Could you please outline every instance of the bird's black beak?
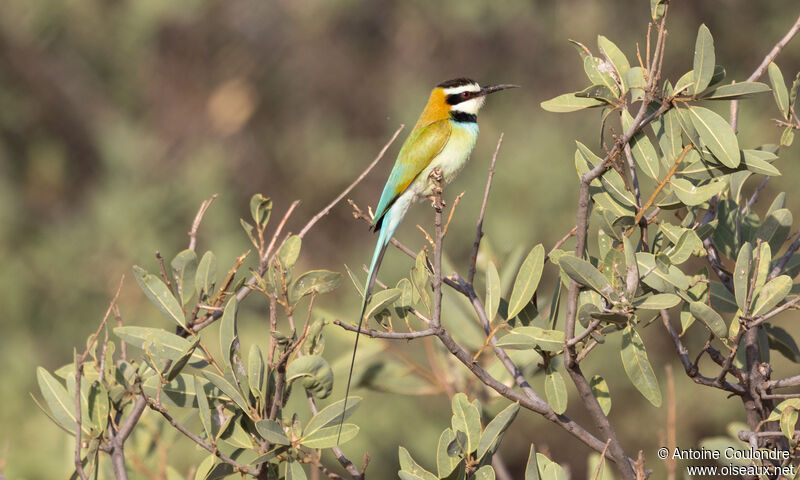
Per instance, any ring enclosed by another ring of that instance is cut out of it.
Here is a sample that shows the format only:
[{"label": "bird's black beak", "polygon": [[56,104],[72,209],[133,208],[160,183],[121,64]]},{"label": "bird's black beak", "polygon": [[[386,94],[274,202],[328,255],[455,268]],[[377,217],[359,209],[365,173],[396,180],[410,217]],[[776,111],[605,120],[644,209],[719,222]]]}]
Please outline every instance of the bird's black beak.
[{"label": "bird's black beak", "polygon": [[507,84],[502,84],[498,85],[494,85],[486,86],[482,87],[480,91],[475,96],[484,96],[496,92],[507,89],[514,88],[519,88],[519,85]]}]

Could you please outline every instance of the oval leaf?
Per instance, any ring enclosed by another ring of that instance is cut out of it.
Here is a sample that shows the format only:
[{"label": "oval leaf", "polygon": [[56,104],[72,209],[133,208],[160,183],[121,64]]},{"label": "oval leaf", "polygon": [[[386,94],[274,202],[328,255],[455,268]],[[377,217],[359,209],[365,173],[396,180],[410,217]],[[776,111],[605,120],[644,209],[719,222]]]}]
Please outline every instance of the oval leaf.
[{"label": "oval leaf", "polygon": [[185,324],[184,313],[180,304],[160,278],[147,272],[139,266],[134,266],[134,275],[141,288],[150,301],[168,318],[172,320],[180,326],[184,328]]},{"label": "oval leaf", "polygon": [[728,122],[716,113],[706,108],[690,105],[688,111],[693,125],[703,143],[719,161],[729,168],[735,168],[739,166],[740,160],[739,145],[736,136]]},{"label": "oval leaf", "polygon": [[662,399],[660,389],[656,378],[648,359],[644,345],[638,333],[629,325],[623,332],[622,342],[620,354],[624,369],[627,375],[633,384],[646,399],[656,407],[660,407]]},{"label": "oval leaf", "polygon": [[566,411],[567,405],[567,392],[565,383],[562,375],[556,370],[549,366],[545,378],[545,391],[547,400],[553,409],[554,412],[560,415]]},{"label": "oval leaf", "polygon": [[274,420],[264,419],[256,422],[255,425],[256,429],[263,439],[275,444],[286,445],[290,445],[291,443],[280,424]]},{"label": "oval leaf", "polygon": [[486,275],[486,285],[485,308],[487,316],[490,322],[494,319],[497,314],[499,306],[501,294],[501,286],[500,277],[494,262],[489,261],[487,266]]},{"label": "oval leaf", "polygon": [[768,282],[762,287],[754,304],[752,315],[757,316],[762,315],[767,313],[788,295],[792,287],[792,278],[786,275],[781,275]]},{"label": "oval leaf", "polygon": [[611,301],[614,302],[618,300],[618,296],[606,279],[593,265],[586,261],[570,255],[561,256],[558,263],[560,267],[571,279],[596,291],[604,296]]},{"label": "oval leaf", "polygon": [[544,110],[556,113],[565,113],[577,111],[584,109],[606,105],[608,104],[604,101],[593,98],[579,97],[575,94],[581,92],[574,92],[561,95],[549,100],[545,101],[540,104]]},{"label": "oval leaf", "polygon": [[699,319],[719,338],[725,338],[728,332],[728,328],[723,319],[716,311],[702,302],[697,301],[690,304],[690,311],[693,316]]},{"label": "oval leaf", "polygon": [[691,93],[696,94],[702,92],[709,84],[714,73],[715,61],[714,45],[712,36],[705,24],[701,24],[699,28],[696,40],[693,65],[694,77],[694,84]]},{"label": "oval leaf", "polygon": [[311,418],[303,431],[303,435],[307,437],[320,429],[331,426],[336,426],[351,415],[359,405],[361,401],[361,397],[348,397],[347,404],[347,408],[343,415],[342,409],[345,403],[344,399],[340,400],[329,405],[324,408]]},{"label": "oval leaf", "polygon": [[594,375],[590,380],[589,384],[594,395],[604,414],[604,415],[608,415],[611,409],[612,404],[610,396],[610,392],[607,383],[601,375]]},{"label": "oval leaf", "polygon": [[784,118],[788,118],[789,114],[789,94],[781,70],[773,61],[768,68],[768,74],[776,103]]},{"label": "oval leaf", "polygon": [[491,457],[498,448],[504,433],[514,420],[520,408],[519,403],[513,403],[500,412],[486,427],[482,435],[478,445],[477,458],[480,462],[487,454]]},{"label": "oval leaf", "polygon": [[515,318],[530,301],[538,286],[542,273],[545,253],[542,245],[538,243],[529,253],[523,262],[519,269],[509,301],[508,312],[508,318]]}]

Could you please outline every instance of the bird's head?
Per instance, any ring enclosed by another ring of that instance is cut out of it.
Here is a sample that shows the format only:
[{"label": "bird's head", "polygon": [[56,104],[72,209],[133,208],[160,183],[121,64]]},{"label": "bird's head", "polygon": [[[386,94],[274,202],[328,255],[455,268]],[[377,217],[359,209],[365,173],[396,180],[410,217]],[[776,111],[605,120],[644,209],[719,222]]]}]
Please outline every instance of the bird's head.
[{"label": "bird's head", "polygon": [[489,94],[506,89],[515,88],[519,86],[509,84],[493,85],[481,87],[476,81],[466,78],[459,78],[440,83],[434,90],[432,98],[437,97],[437,99],[445,104],[452,118],[457,121],[475,121],[478,111],[483,105],[485,101],[485,97]]}]

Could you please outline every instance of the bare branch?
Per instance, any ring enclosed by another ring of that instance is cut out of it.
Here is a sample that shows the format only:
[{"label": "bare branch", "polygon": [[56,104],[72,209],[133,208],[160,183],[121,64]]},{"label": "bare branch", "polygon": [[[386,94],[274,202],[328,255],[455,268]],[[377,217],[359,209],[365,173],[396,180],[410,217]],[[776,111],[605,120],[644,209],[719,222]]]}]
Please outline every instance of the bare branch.
[{"label": "bare branch", "polygon": [[346,330],[354,332],[359,332],[372,338],[393,339],[400,339],[407,340],[421,338],[435,335],[436,333],[434,329],[430,328],[429,329],[412,332],[384,332],[367,328],[359,329],[356,327],[336,319],[332,323]]},{"label": "bare branch", "polygon": [[218,196],[218,194],[214,194],[208,199],[203,201],[195,217],[188,235],[190,239],[188,249],[194,251],[196,247],[197,236],[197,232],[204,216],[207,210],[213,202]]},{"label": "bare branch", "polygon": [[[781,40],[779,40],[769,53],[765,56],[761,63],[752,74],[748,77],[746,81],[751,82],[758,80],[764,73],[767,69],[769,65],[789,42],[800,30],[800,15]],[[738,115],[738,110],[739,100],[732,100],[730,108],[730,123],[734,131],[737,131]]]},{"label": "bare branch", "polygon": [[329,213],[331,209],[349,193],[354,187],[358,185],[382,158],[385,153],[400,133],[404,128],[404,125],[401,125],[392,136],[369,166],[338,196],[330,203],[312,218],[309,221],[301,230],[297,235],[302,239],[308,231],[323,217]]}]

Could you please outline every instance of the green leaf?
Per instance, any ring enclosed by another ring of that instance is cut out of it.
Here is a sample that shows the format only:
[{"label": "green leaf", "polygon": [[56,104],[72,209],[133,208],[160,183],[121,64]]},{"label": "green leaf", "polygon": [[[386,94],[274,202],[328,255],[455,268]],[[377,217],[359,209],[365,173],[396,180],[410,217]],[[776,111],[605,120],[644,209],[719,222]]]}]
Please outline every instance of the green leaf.
[{"label": "green leaf", "polygon": [[203,379],[199,379],[195,382],[195,376],[183,373],[178,375],[170,382],[162,384],[162,378],[157,375],[150,375],[144,382],[142,387],[147,395],[154,397],[160,388],[162,402],[180,407],[185,407],[198,408],[198,393],[195,389],[195,385],[199,383],[203,389],[202,391],[209,402],[226,402],[230,400],[222,391],[211,383]]},{"label": "green leaf", "polygon": [[498,340],[497,345],[505,348],[514,349],[529,349],[538,347],[545,351],[558,351],[563,348],[564,340],[564,335],[563,331],[557,330],[547,330],[531,325],[518,327],[514,329],[508,334]]},{"label": "green leaf", "polygon": [[402,291],[396,288],[389,288],[391,289],[379,290],[373,294],[365,314],[364,318],[368,319],[384,310],[390,305],[400,298]]},{"label": "green leaf", "polygon": [[303,297],[315,291],[319,294],[329,293],[335,289],[340,285],[342,277],[341,273],[325,270],[313,270],[300,275],[294,282],[290,288],[289,297],[290,303],[295,304]]},{"label": "green leaf", "polygon": [[495,473],[491,465],[484,465],[477,470],[470,478],[470,480],[495,480]]},{"label": "green leaf", "polygon": [[800,349],[791,334],[782,328],[765,322],[764,329],[767,335],[768,343],[770,349],[778,351],[786,358],[795,363],[800,363]]},{"label": "green leaf", "polygon": [[752,266],[752,246],[749,242],[745,242],[742,246],[738,254],[733,274],[734,291],[737,307],[744,312],[747,309],[746,302],[750,273]]},{"label": "green leaf", "polygon": [[725,181],[719,181],[713,182],[700,186],[696,186],[687,180],[673,177],[669,182],[680,201],[688,206],[695,206],[700,205],[706,202],[716,195],[724,191],[727,185]]},{"label": "green leaf", "polygon": [[692,90],[695,83],[694,76],[694,71],[689,71],[680,77],[676,82],[674,92],[676,95],[681,94],[685,91],[687,91],[686,93],[690,95],[692,94]]},{"label": "green leaf", "polygon": [[438,480],[436,476],[424,469],[415,462],[408,451],[404,447],[400,446],[399,449],[399,461],[401,470],[399,473],[402,480]]},{"label": "green leaf", "polygon": [[134,275],[141,288],[150,301],[168,318],[172,320],[180,326],[185,328],[185,322],[184,313],[180,304],[160,278],[147,272],[139,266],[134,266]]},{"label": "green leaf", "polygon": [[216,282],[216,258],[214,253],[208,250],[201,259],[198,265],[195,278],[195,288],[198,293],[202,292],[207,296],[213,295]]},{"label": "green leaf", "polygon": [[565,255],[559,258],[559,266],[571,279],[600,293],[609,300],[613,302],[618,301],[618,296],[606,279],[593,265],[586,261],[570,255]]},{"label": "green leaf", "polygon": [[567,480],[566,472],[564,470],[560,465],[552,461],[544,455],[540,453],[536,454],[542,480]]},{"label": "green leaf", "polygon": [[708,86],[714,73],[715,63],[715,56],[713,38],[708,28],[702,23],[699,28],[696,40],[693,65],[694,77],[694,83],[693,88],[690,93],[697,94],[705,90]]},{"label": "green leaf", "polygon": [[[650,178],[656,181],[660,180],[660,173],[659,169],[660,165],[658,154],[646,134],[642,130],[632,137],[630,144],[633,157],[640,169]],[[633,116],[626,110],[622,110],[622,122],[623,130],[627,131],[633,122]]]},{"label": "green leaf", "polygon": [[682,151],[681,128],[678,113],[673,108],[653,122],[653,127],[664,157],[663,159],[666,168],[670,168],[679,157]]},{"label": "green leaf", "polygon": [[264,419],[256,422],[255,425],[256,429],[263,439],[275,444],[286,445],[290,445],[291,442],[285,433],[281,425],[276,420]]},{"label": "green leaf", "polygon": [[690,311],[693,316],[700,320],[719,338],[725,338],[728,332],[728,328],[723,319],[717,312],[703,302],[695,301],[690,304]]},{"label": "green leaf", "polygon": [[230,299],[225,307],[220,323],[220,347],[224,365],[228,370],[232,370],[232,363],[234,344],[238,343],[236,321],[238,307],[238,303],[235,296]]},{"label": "green leaf", "polygon": [[459,456],[451,456],[448,452],[448,447],[456,438],[456,437],[451,428],[446,428],[440,436],[437,446],[437,452],[436,456],[437,460],[437,470],[439,478],[447,478],[456,468],[459,464],[461,460]]},{"label": "green leaf", "polygon": [[770,91],[769,85],[759,82],[740,82],[716,87],[705,92],[701,97],[704,100],[730,100],[747,98],[760,93],[764,93]]},{"label": "green leaf", "polygon": [[263,229],[268,223],[273,204],[271,199],[260,194],[256,194],[251,197],[250,206],[251,214],[253,219],[258,226]]},{"label": "green leaf", "polygon": [[537,460],[537,455],[535,447],[533,444],[531,444],[528,459],[526,464],[525,475],[524,480],[541,480],[539,468]]},{"label": "green leaf", "polygon": [[426,260],[425,251],[421,250],[418,254],[415,260],[415,265],[412,269],[411,274],[411,280],[412,284],[427,312],[430,312],[432,307],[430,294],[429,293],[429,273]]},{"label": "green leaf", "polygon": [[[178,360],[192,345],[190,341],[172,333],[161,329],[133,326],[122,326],[113,329],[114,334],[129,344],[145,351],[154,358],[161,359]],[[204,362],[205,358],[201,352],[195,351],[192,356],[192,362]]]},{"label": "green leaf", "polygon": [[787,209],[783,208],[770,213],[764,220],[762,224],[756,232],[755,237],[763,242],[768,242],[772,251],[778,252],[787,238],[793,222],[792,212]]},{"label": "green leaf", "polygon": [[465,394],[459,392],[452,398],[452,408],[453,414],[451,420],[452,428],[454,432],[463,432],[466,436],[466,445],[463,445],[465,453],[473,453],[478,447],[481,434],[480,411],[475,405],[469,402]]},{"label": "green leaf", "polygon": [[795,428],[797,424],[799,411],[793,407],[789,406],[783,410],[780,420],[780,425],[781,431],[788,440],[792,441],[795,435]]},{"label": "green leaf", "polygon": [[607,105],[607,102],[592,98],[578,97],[576,94],[580,92],[574,92],[561,95],[549,100],[545,101],[540,104],[544,110],[556,113],[567,113],[600,106]]},{"label": "green leaf", "polygon": [[768,282],[764,286],[760,291],[754,303],[752,316],[757,316],[766,314],[789,294],[792,286],[792,278],[786,275],[781,275]]},{"label": "green leaf", "polygon": [[508,313],[508,318],[515,318],[530,301],[538,286],[542,273],[545,253],[542,245],[538,243],[529,253],[523,262],[517,274],[513,289],[509,300]]},{"label": "green leaf", "polygon": [[633,306],[638,309],[649,310],[659,310],[671,308],[679,304],[681,300],[680,297],[674,294],[654,294],[634,301]]},{"label": "green leaf", "polygon": [[590,380],[589,384],[595,397],[605,416],[610,412],[612,404],[608,385],[602,376],[598,375],[594,375]]},{"label": "green leaf", "polygon": [[297,235],[293,235],[288,237],[279,250],[277,255],[280,263],[284,269],[291,269],[295,264],[300,254],[302,243],[302,239]]},{"label": "green leaf", "polygon": [[180,374],[187,364],[192,358],[196,349],[200,342],[199,336],[181,355],[179,358],[172,363],[166,376],[166,381],[171,381],[179,374]]},{"label": "green leaf", "polygon": [[623,52],[611,41],[602,35],[598,35],[598,47],[608,58],[612,63],[619,75],[624,75],[630,68],[630,64]]},{"label": "green leaf", "polygon": [[283,480],[307,480],[307,477],[304,470],[303,471],[302,465],[293,458],[289,456],[289,458],[283,465]]},{"label": "green leaf", "polygon": [[704,144],[719,161],[729,168],[735,168],[739,166],[740,160],[739,145],[736,136],[728,122],[716,113],[706,108],[690,105],[688,109],[692,123],[701,139]]},{"label": "green leaf", "polygon": [[309,391],[317,398],[325,398],[330,394],[333,383],[333,373],[329,365],[325,359],[316,355],[308,355],[297,358],[289,364],[286,373],[286,380],[288,384],[299,378],[304,388]]},{"label": "green leaf", "polygon": [[789,408],[792,408],[796,410],[800,410],[800,398],[790,398],[779,403],[772,411],[768,417],[764,422],[779,421],[784,412]]},{"label": "green leaf", "polygon": [[37,380],[40,390],[45,401],[50,410],[54,422],[66,431],[74,435],[75,430],[77,425],[75,405],[75,399],[70,397],[69,393],[59,381],[43,367],[37,367]]},{"label": "green leaf", "polygon": [[[762,154],[769,153],[756,150],[743,150],[741,160],[747,170],[757,174],[773,176],[780,176],[781,172],[775,167],[762,158]],[[772,159],[777,158],[773,155],[768,155],[767,158],[772,157]]]},{"label": "green leaf", "polygon": [[499,274],[494,262],[490,261],[489,260],[486,271],[486,285],[485,308],[487,316],[490,322],[496,317],[501,297],[501,284]]},{"label": "green leaf", "polygon": [[790,96],[789,101],[790,107],[794,108],[797,113],[799,105],[797,103],[797,99],[800,94],[800,70],[796,75],[791,87],[790,92]]},{"label": "green leaf", "polygon": [[242,394],[236,386],[223,377],[208,371],[203,371],[202,373],[206,379],[210,381],[215,386],[218,388],[243,410],[245,415],[250,415],[250,406]]},{"label": "green leaf", "polygon": [[545,391],[547,400],[553,409],[554,412],[560,415],[566,411],[567,405],[567,394],[566,385],[560,372],[549,366],[545,378]]},{"label": "green leaf", "polygon": [[487,456],[491,457],[499,446],[504,433],[514,420],[520,408],[519,403],[512,403],[493,418],[486,427],[480,439],[478,446],[476,458],[480,461]]},{"label": "green leaf", "polygon": [[[608,169],[600,178],[600,181],[605,188],[606,192],[610,194],[614,199],[624,205],[636,207],[636,200],[632,193],[626,188],[624,180],[619,173],[612,169]],[[594,167],[603,161],[593,153],[590,149],[580,142],[576,141],[577,149],[575,156],[576,165],[581,158],[587,165]]]},{"label": "green leaf", "polygon": [[195,291],[195,279],[197,268],[197,258],[196,254],[193,250],[187,249],[176,255],[171,262],[171,266],[175,280],[178,295],[183,305],[186,305],[193,295]]},{"label": "green leaf", "polygon": [[789,96],[782,72],[776,64],[773,61],[768,68],[768,74],[776,103],[785,120],[789,116]]},{"label": "green leaf", "polygon": [[265,388],[265,364],[262,352],[258,344],[254,343],[249,350],[248,361],[248,382],[250,386],[250,390],[255,398],[260,400],[264,397],[262,393]]},{"label": "green leaf", "polygon": [[193,376],[193,383],[201,422],[208,438],[214,438],[215,434],[213,425],[209,403],[204,390],[203,385],[199,377]]},{"label": "green leaf", "polygon": [[644,345],[639,335],[633,327],[629,325],[623,331],[622,343],[620,354],[624,369],[632,383],[647,400],[656,407],[660,407],[661,403],[661,392],[656,378],[648,359]]},{"label": "green leaf", "polygon": [[213,454],[209,454],[199,465],[195,473],[194,480],[206,480],[214,467],[217,457]]},{"label": "green leaf", "polygon": [[343,415],[342,409],[345,403],[344,399],[332,403],[321,410],[311,418],[303,431],[303,436],[308,436],[323,428],[331,426],[337,426],[340,422],[349,418],[362,401],[361,397],[352,396],[348,397],[347,408]]}]

